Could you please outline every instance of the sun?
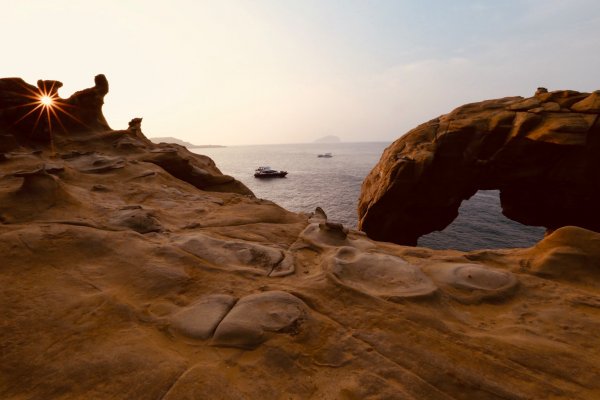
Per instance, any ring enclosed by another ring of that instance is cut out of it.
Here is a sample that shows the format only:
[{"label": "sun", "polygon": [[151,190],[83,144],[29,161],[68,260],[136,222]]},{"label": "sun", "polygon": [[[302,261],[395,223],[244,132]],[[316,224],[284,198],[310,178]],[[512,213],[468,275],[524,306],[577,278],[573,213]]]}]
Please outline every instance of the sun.
[{"label": "sun", "polygon": [[47,95],[44,95],[40,96],[39,100],[42,105],[46,107],[50,107],[53,105],[54,101],[52,97]]},{"label": "sun", "polygon": [[12,124],[14,126],[29,118],[33,119],[32,133],[36,131],[40,123],[45,122],[42,131],[47,133],[52,154],[55,154],[54,145],[53,130],[57,124],[61,127],[63,132],[67,133],[67,129],[64,124],[61,117],[67,117],[75,121],[81,125],[88,126],[68,110],[77,107],[68,103],[57,95],[56,81],[50,81],[49,88],[47,81],[40,81],[37,88],[30,87],[29,85],[22,85],[26,92],[22,96],[31,101],[15,106],[15,108],[25,108],[23,115]]},{"label": "sun", "polygon": [[48,88],[45,80],[38,83],[38,88],[34,88],[27,85],[23,85],[25,92],[22,97],[31,100],[13,108],[25,108],[23,115],[12,124],[14,126],[29,118],[33,119],[32,133],[36,131],[41,122],[45,122],[42,131],[47,133],[51,151],[51,154],[55,154],[53,132],[54,128],[57,124],[61,127],[63,132],[67,133],[67,129],[64,125],[61,117],[65,116],[77,122],[82,125],[87,126],[67,109],[76,107],[70,104],[59,97],[55,88],[56,81],[50,81],[51,83]]}]

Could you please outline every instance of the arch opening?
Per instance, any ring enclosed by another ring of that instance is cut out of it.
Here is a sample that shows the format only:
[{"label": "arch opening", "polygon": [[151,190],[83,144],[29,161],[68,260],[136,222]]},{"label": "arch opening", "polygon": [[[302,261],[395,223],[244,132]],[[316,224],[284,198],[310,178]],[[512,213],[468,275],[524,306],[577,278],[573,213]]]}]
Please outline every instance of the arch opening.
[{"label": "arch opening", "polygon": [[461,203],[458,217],[442,231],[437,231],[421,236],[418,240],[418,246],[428,247],[434,249],[449,249],[467,251],[482,249],[530,247],[543,238],[546,230],[544,227],[525,225],[509,219],[503,215],[500,203],[500,190],[479,190],[475,195]]}]

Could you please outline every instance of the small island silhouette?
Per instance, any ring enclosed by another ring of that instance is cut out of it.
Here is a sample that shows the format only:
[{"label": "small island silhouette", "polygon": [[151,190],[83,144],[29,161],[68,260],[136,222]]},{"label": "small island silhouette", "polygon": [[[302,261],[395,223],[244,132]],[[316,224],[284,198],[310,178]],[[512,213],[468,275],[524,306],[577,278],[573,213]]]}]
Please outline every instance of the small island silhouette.
[{"label": "small island silhouette", "polygon": [[149,138],[152,142],[157,143],[173,143],[181,145],[188,148],[216,148],[227,147],[222,145],[198,145],[173,137],[153,137]]}]

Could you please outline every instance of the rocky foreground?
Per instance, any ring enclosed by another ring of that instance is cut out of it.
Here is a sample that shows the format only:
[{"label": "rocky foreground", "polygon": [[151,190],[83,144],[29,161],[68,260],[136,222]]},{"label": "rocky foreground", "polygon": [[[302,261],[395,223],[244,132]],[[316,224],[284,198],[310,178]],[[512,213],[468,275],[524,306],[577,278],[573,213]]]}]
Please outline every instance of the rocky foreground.
[{"label": "rocky foreground", "polygon": [[[600,393],[600,233],[571,226],[558,229],[533,248],[468,252],[438,251],[374,241],[363,234],[329,222],[321,209],[310,215],[297,215],[256,197],[236,179],[222,175],[211,160],[171,144],[153,144],[143,136],[138,118],[125,130],[110,130],[100,111],[109,85],[101,75],[94,86],[65,99],[54,98],[55,113],[37,105],[34,94],[59,84],[40,80],[37,88],[17,79],[0,79],[0,305],[2,312],[0,335],[0,398],[7,399],[468,399],[599,399]],[[38,110],[46,113],[36,121]]]}]

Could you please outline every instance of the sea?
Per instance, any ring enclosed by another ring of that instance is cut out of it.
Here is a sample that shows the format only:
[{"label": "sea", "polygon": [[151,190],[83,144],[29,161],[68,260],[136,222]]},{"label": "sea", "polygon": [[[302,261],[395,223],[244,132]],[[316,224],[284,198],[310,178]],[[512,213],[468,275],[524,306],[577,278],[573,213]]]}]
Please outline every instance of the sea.
[{"label": "sea", "polygon": [[[330,221],[339,222],[350,228],[357,228],[357,206],[362,182],[379,160],[384,150],[390,143],[378,142],[359,143],[326,143],[233,146],[209,148],[190,148],[191,151],[211,157],[222,172],[239,180],[251,189],[257,197],[270,200],[291,211],[309,213],[319,206],[325,211]],[[483,249],[528,247],[538,242],[544,235],[545,228],[522,225],[502,216],[498,190],[480,190],[472,197],[462,203],[456,220],[442,231],[433,232],[420,238],[417,245],[434,249],[454,249],[464,251]],[[252,175],[258,166],[269,166],[274,169],[287,171],[288,175],[284,178],[257,179]],[[318,154],[332,153],[332,158],[319,158]]]}]

